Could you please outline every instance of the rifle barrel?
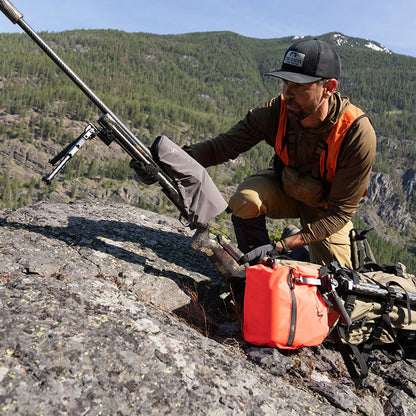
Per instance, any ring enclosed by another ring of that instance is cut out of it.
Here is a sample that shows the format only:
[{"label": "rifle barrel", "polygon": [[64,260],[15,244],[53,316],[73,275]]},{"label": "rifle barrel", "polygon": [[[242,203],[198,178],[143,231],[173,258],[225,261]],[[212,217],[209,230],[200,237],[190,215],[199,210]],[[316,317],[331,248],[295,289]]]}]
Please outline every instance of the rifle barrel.
[{"label": "rifle barrel", "polygon": [[23,18],[23,14],[18,11],[8,0],[0,0],[0,9],[13,23],[19,25],[29,36],[68,76],[87,96],[102,112],[109,113],[114,117],[110,110],[94,93],[75,73],[42,39],[29,25]]},{"label": "rifle barrel", "polygon": [[83,92],[100,110],[102,112],[110,115],[123,130],[133,144],[133,146],[141,152],[146,154],[147,156],[151,156],[149,150],[129,129],[84,82],[43,40],[30,26],[23,18],[23,14],[19,12],[11,2],[7,0],[0,0],[0,10],[15,24],[19,25],[28,35],[49,57]]},{"label": "rifle barrel", "polygon": [[24,16],[20,12],[10,1],[6,0],[0,0],[0,10],[11,20],[13,24],[15,24]]},{"label": "rifle barrel", "polygon": [[[112,127],[121,134],[114,134],[114,138],[123,149],[134,159],[157,165],[152,156],[149,148],[142,143],[130,130],[98,97],[84,82],[43,40],[29,25],[23,18],[23,14],[8,0],[0,0],[0,10],[11,20],[13,24],[18,24],[29,36],[49,57],[81,90],[102,112],[105,120],[110,120]],[[177,190],[171,178],[166,175],[162,172],[158,172],[158,180],[164,192],[180,211],[186,217],[182,202]]]},{"label": "rifle barrel", "polygon": [[[352,284],[348,290],[354,293],[363,295],[372,296],[383,298],[386,298],[389,294],[388,290],[374,284],[362,282]],[[416,305],[416,293],[408,293],[402,290],[394,288],[397,299],[401,301],[406,301],[408,298],[411,305]]]}]

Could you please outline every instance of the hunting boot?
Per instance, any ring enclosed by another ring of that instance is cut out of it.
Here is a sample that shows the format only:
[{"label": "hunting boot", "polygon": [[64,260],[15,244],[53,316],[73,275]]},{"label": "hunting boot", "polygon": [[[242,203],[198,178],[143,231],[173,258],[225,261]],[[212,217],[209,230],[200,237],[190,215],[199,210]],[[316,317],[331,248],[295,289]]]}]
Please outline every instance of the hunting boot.
[{"label": "hunting boot", "polygon": [[256,248],[270,243],[270,241],[266,226],[265,214],[258,217],[248,219],[244,219],[232,215],[231,217],[238,245],[238,247],[244,254]]}]

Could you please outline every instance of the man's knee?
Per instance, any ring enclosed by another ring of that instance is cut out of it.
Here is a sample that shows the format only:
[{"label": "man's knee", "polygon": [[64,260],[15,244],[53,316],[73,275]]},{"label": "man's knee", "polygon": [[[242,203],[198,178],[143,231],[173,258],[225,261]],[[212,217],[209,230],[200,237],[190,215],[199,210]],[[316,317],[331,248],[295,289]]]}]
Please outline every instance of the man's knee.
[{"label": "man's knee", "polygon": [[266,214],[266,210],[264,205],[260,198],[259,194],[255,191],[250,189],[244,189],[239,191],[239,190],[230,198],[229,205],[232,211],[234,216],[239,217],[244,219],[255,218],[260,216]]}]

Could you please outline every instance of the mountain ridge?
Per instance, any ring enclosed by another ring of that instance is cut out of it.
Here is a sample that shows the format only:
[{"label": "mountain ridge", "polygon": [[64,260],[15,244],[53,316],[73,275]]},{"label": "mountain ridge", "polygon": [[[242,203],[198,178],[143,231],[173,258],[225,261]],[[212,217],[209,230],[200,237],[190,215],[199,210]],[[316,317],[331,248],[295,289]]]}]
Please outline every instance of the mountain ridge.
[{"label": "mountain ridge", "polygon": [[[109,30],[85,30],[41,34],[57,52],[132,130],[146,144],[150,144],[155,136],[163,133],[180,145],[214,136],[235,124],[249,109],[277,94],[280,87],[279,81],[267,79],[262,74],[277,67],[293,37],[265,40],[249,38],[229,32],[206,32],[178,35],[157,35]],[[0,81],[0,185],[3,189],[0,206],[15,207],[34,203],[43,199],[67,201],[87,198],[121,198],[144,207],[165,212],[170,209],[154,189],[149,189],[136,184],[125,154],[115,145],[108,147],[97,141],[90,143],[70,163],[63,175],[49,189],[42,185],[40,176],[50,170],[48,160],[80,133],[87,122],[97,118],[96,110],[58,68],[23,34],[0,34],[5,56],[0,63],[3,75]],[[381,178],[380,173],[389,177],[377,184],[371,185],[371,190],[390,197],[387,201],[373,196],[360,206],[359,215],[369,227],[373,227],[384,237],[413,250],[415,233],[414,219],[415,191],[412,173],[415,168],[416,145],[414,138],[416,122],[411,110],[416,106],[416,85],[415,58],[375,51],[367,46],[368,40],[346,37],[336,31],[318,37],[335,44],[343,60],[343,74],[340,81],[340,90],[369,115],[375,127],[378,140],[378,149],[373,178]],[[268,165],[271,156],[270,147],[257,146],[248,153],[219,167],[210,168],[209,172],[222,192],[228,194],[243,177]]]}]

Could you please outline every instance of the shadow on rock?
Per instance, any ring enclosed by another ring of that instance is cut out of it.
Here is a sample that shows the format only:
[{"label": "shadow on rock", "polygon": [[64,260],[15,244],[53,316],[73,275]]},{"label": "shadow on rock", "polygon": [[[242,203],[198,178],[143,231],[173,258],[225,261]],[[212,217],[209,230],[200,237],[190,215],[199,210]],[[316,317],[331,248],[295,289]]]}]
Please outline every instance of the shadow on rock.
[{"label": "shadow on rock", "polygon": [[[23,230],[39,234],[49,239],[59,240],[70,246],[97,251],[131,264],[141,266],[148,279],[153,279],[149,276],[166,278],[174,282],[189,298],[189,303],[171,311],[205,335],[213,338],[224,339],[229,335],[233,335],[239,328],[234,325],[227,324],[222,328],[223,323],[239,320],[236,311],[235,300],[229,292],[229,286],[204,254],[193,252],[189,247],[190,237],[182,234],[127,222],[111,220],[93,220],[78,216],[69,216],[66,226],[38,225],[29,222],[8,221],[0,218],[0,226],[5,226],[19,230]],[[125,275],[122,273],[114,278],[120,287],[126,286]],[[164,289],[152,287],[157,292]],[[170,264],[168,268],[161,259]],[[171,291],[171,296],[175,296],[176,291]]]},{"label": "shadow on rock", "polygon": [[141,255],[122,247],[119,243],[129,242],[138,245],[144,252],[147,248],[152,251],[159,257],[178,266],[183,267],[192,272],[202,273],[206,276],[217,280],[221,278],[218,272],[204,255],[193,252],[188,246],[190,238],[181,234],[148,227],[132,223],[107,220],[94,221],[82,217],[69,217],[67,227],[59,227],[46,225],[42,226],[12,221],[0,220],[0,225],[18,229],[22,229],[41,234],[49,238],[53,238],[63,241],[67,244],[96,250],[127,262],[144,266],[149,257],[146,252]]}]

